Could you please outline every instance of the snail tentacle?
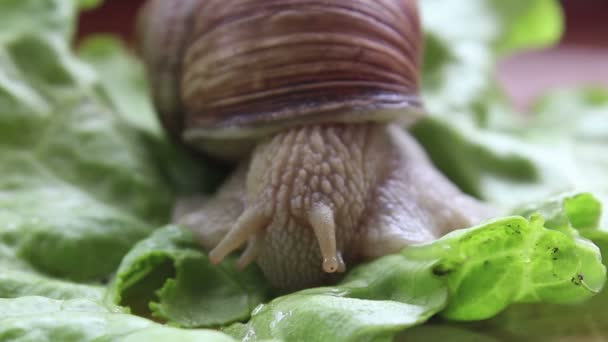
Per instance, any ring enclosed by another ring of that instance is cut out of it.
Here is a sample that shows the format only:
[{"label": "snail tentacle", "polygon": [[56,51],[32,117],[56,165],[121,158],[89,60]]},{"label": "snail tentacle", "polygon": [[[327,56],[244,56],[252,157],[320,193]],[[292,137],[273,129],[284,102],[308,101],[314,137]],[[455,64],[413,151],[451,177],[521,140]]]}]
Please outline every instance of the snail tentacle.
[{"label": "snail tentacle", "polygon": [[263,233],[259,232],[248,239],[246,248],[240,256],[237,263],[237,269],[242,270],[246,268],[250,264],[256,260],[260,253],[263,246]]},{"label": "snail tentacle", "polygon": [[214,264],[220,263],[228,254],[237,249],[247,241],[251,237],[265,227],[269,222],[270,218],[264,214],[264,211],[257,207],[253,207],[246,210],[238,219],[233,227],[214,249],[209,254],[209,260]]},{"label": "snail tentacle", "polygon": [[336,230],[333,209],[321,202],[314,205],[313,206],[309,213],[309,219],[319,244],[323,261],[323,270],[328,273],[333,273],[345,268],[343,260],[339,257],[336,245]]}]

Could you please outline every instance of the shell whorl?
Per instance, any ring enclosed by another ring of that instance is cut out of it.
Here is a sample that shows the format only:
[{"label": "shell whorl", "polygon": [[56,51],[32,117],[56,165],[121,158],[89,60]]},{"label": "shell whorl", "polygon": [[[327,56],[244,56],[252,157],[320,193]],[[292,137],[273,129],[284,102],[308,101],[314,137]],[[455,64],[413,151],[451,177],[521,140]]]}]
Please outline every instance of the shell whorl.
[{"label": "shell whorl", "polygon": [[140,11],[137,20],[136,34],[138,52],[145,64],[152,91],[152,98],[162,124],[173,138],[179,140],[184,128],[184,114],[180,96],[181,92],[181,80],[183,56],[189,40],[194,17],[197,12],[195,8],[200,5],[200,0],[180,0],[176,1],[158,0],[149,0]]},{"label": "shell whorl", "polygon": [[[175,37],[178,32],[185,31],[172,43],[166,43],[157,49],[179,48],[179,52],[163,54],[162,58],[156,58],[172,76],[152,76],[155,97],[162,93],[163,83],[170,79],[174,84],[163,87],[174,89],[174,100],[179,98],[179,104],[168,102],[174,111],[184,114],[175,119],[184,129],[186,136],[229,136],[236,133],[245,136],[253,132],[304,123],[385,120],[406,116],[416,116],[421,111],[418,93],[422,37],[416,2],[412,0],[179,0],[170,3],[188,3],[189,13],[179,13],[188,20],[176,21],[166,14],[164,23],[158,19],[155,23],[174,33],[164,37]],[[168,54],[174,59],[166,63]]]}]

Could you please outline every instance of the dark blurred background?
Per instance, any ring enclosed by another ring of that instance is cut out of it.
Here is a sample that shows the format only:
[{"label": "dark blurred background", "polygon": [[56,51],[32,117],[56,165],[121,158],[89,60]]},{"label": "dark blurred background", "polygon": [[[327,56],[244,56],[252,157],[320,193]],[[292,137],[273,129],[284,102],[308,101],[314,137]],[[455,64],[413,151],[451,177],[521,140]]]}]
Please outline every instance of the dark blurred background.
[{"label": "dark blurred background", "polygon": [[[530,52],[508,58],[501,62],[499,69],[500,80],[507,93],[520,108],[525,108],[540,93],[553,87],[576,86],[587,84],[600,84],[608,86],[608,0],[562,0],[566,22],[566,33],[562,41],[557,47],[542,51]],[[92,11],[84,13],[81,17],[79,31],[81,37],[92,33],[107,32],[119,33],[128,39],[133,37],[133,18],[144,0],[106,0],[104,5]]]}]

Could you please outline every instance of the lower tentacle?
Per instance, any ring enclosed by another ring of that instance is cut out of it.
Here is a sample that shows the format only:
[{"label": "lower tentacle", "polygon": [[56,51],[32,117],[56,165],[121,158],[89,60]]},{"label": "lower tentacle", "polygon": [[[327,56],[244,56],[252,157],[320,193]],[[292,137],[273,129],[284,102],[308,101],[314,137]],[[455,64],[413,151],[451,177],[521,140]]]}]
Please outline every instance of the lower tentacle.
[{"label": "lower tentacle", "polygon": [[251,237],[250,237],[247,243],[247,246],[239,258],[237,265],[237,269],[242,270],[246,268],[250,264],[255,261],[260,254],[261,250],[263,247],[263,232],[258,232]]},{"label": "lower tentacle", "polygon": [[263,210],[256,207],[249,208],[239,218],[232,229],[228,233],[220,242],[209,254],[209,258],[212,263],[217,264],[221,262],[226,256],[244,244],[247,240],[266,226],[270,220],[270,218],[264,214]]}]

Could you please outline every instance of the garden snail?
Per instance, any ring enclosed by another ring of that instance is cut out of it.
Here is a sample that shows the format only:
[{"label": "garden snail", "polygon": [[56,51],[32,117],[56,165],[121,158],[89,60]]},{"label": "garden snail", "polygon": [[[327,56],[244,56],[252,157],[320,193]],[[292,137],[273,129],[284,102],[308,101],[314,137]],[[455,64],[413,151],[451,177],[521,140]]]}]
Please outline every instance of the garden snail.
[{"label": "garden snail", "polygon": [[272,285],[285,289],[296,289],[325,283],[357,261],[396,252],[408,245],[434,239],[453,229],[469,226],[484,217],[485,206],[463,193],[434,168],[420,147],[403,127],[419,119],[423,112],[418,93],[422,38],[416,0],[150,0],[142,10],[138,23],[139,51],[145,62],[151,83],[154,101],[164,127],[177,140],[219,157],[240,161],[240,166],[212,198],[195,208],[178,214],[177,220],[196,232],[212,263],[218,263],[233,251],[245,246],[238,262],[239,268],[256,261]]}]

